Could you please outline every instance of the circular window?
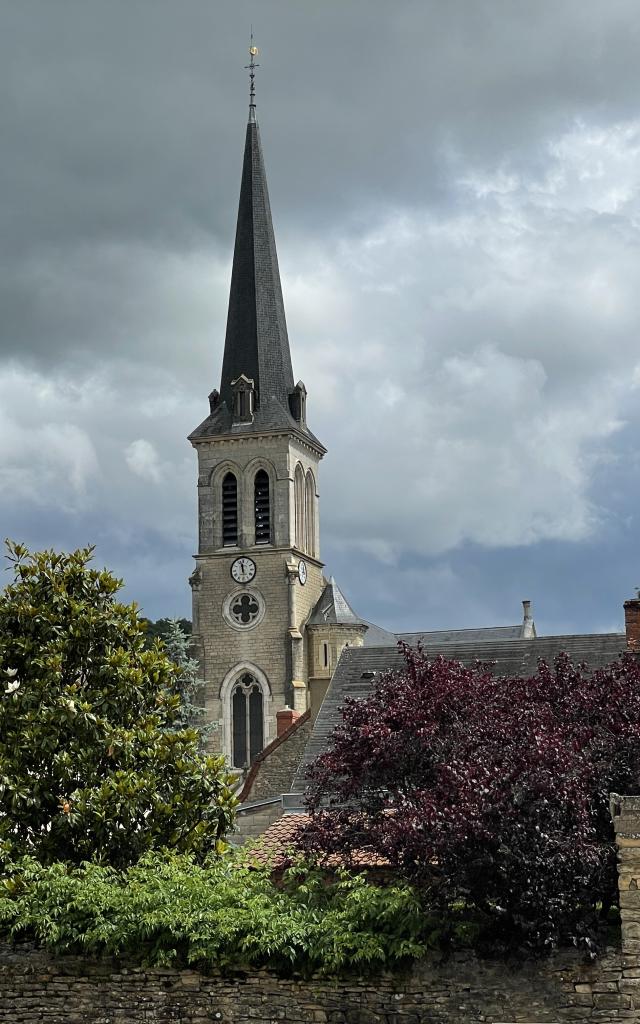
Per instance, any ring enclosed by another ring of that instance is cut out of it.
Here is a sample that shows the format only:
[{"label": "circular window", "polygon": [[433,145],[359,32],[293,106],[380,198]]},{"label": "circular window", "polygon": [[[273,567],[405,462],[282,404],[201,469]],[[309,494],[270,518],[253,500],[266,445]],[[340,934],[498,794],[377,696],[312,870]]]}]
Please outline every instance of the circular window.
[{"label": "circular window", "polygon": [[236,629],[245,630],[254,627],[262,620],[265,610],[264,601],[259,593],[252,589],[243,589],[230,594],[225,600],[223,608],[223,615],[228,624]]}]

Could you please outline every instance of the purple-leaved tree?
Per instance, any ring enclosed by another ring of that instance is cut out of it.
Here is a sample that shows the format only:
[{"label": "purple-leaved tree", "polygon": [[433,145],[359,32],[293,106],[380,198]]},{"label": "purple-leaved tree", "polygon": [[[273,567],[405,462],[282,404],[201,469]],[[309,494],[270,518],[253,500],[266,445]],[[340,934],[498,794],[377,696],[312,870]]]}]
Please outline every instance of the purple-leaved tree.
[{"label": "purple-leaved tree", "polygon": [[640,773],[640,663],[629,654],[602,670],[591,671],[561,655],[552,667],[540,662],[537,673],[528,679],[496,677],[486,665],[469,668],[440,657],[429,661],[422,651],[404,648],[404,668],[380,676],[367,700],[347,700],[331,746],[309,770],[309,823],[299,841],[306,852],[324,859],[337,855],[346,864],[362,862],[362,856],[384,858],[393,870],[421,888],[426,909],[440,915],[444,928],[458,916],[473,920],[485,942],[539,950],[567,940],[594,943],[599,906],[607,909],[616,895],[615,851],[608,807],[608,792],[637,792]]}]

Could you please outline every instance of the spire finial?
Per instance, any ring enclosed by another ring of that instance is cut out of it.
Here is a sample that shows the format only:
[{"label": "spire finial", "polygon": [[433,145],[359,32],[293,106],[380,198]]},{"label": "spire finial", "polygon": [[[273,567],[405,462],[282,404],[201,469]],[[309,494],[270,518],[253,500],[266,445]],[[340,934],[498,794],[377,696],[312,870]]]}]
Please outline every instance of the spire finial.
[{"label": "spire finial", "polygon": [[256,119],[255,112],[256,105],[255,100],[255,69],[260,66],[255,62],[255,58],[258,54],[258,49],[254,44],[253,30],[251,25],[250,46],[249,50],[250,60],[249,65],[245,65],[245,69],[250,71],[250,92],[249,115],[249,121],[254,123]]}]

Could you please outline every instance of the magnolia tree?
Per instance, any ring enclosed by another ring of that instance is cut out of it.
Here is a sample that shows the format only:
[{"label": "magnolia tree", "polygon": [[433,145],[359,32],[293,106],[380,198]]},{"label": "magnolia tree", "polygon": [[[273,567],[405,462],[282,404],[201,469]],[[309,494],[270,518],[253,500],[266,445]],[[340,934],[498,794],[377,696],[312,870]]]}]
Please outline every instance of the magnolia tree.
[{"label": "magnolia tree", "polygon": [[363,854],[380,858],[420,888],[425,904],[447,923],[461,915],[473,921],[487,941],[540,949],[566,939],[591,942],[596,932],[596,909],[608,908],[616,893],[615,854],[608,804],[608,792],[638,791],[640,763],[640,665],[631,655],[594,673],[561,655],[552,667],[540,662],[537,673],[528,679],[495,677],[487,666],[466,667],[440,657],[431,661],[419,650],[404,649],[404,668],[380,676],[367,700],[347,700],[330,749],[313,764],[309,777],[310,822],[300,840],[304,850],[322,858],[338,854],[343,861],[361,863]]},{"label": "magnolia tree", "polygon": [[0,852],[7,860],[28,853],[42,862],[92,860],[117,866],[132,864],[148,849],[167,847],[201,856],[214,849],[233,822],[235,800],[222,758],[202,755],[198,731],[184,722],[185,667],[174,664],[160,643],[145,648],[145,628],[135,606],[119,603],[116,596],[122,584],[107,571],[90,568],[91,548],[64,555],[48,551],[32,555],[22,545],[8,545],[14,579],[0,595]]}]

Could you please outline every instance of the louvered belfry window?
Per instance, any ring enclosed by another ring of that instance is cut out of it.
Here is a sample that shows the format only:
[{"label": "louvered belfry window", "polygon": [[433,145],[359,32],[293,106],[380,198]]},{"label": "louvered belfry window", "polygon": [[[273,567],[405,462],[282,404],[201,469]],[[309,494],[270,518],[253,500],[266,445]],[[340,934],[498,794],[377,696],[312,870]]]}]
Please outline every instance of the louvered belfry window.
[{"label": "louvered belfry window", "polygon": [[238,508],[237,479],[233,473],[229,472],[225,476],[222,483],[222,540],[224,546],[232,546],[238,544]]},{"label": "louvered belfry window", "polygon": [[269,544],[271,539],[269,476],[264,470],[259,470],[256,474],[254,484],[255,510],[255,544]]}]

